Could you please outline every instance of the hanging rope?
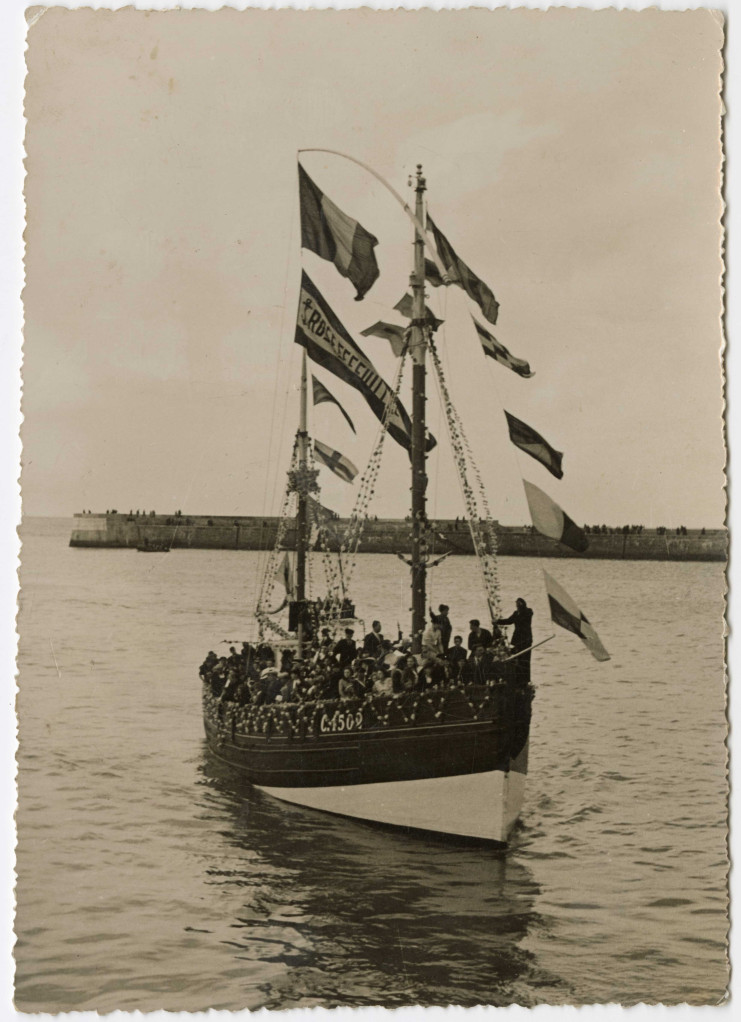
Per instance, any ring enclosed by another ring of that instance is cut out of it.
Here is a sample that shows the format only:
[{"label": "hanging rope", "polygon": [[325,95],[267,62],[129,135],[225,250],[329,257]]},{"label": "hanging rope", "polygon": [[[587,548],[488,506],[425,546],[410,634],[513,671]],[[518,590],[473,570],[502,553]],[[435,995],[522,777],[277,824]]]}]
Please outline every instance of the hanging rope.
[{"label": "hanging rope", "polygon": [[387,404],[381,426],[372,453],[361,478],[354,507],[340,545],[339,563],[339,577],[333,579],[334,585],[328,592],[327,620],[337,619],[341,613],[343,598],[349,589],[357,562],[356,558],[361,541],[364,527],[368,517],[368,509],[373,496],[380,468],[384,443],[391,414],[397,406],[407,354],[407,347],[405,347],[400,358],[393,389],[393,397]]},{"label": "hanging rope", "polygon": [[[441,362],[433,337],[429,335],[428,344],[445,413],[449,436],[466,509],[467,517],[476,556],[480,568],[492,622],[501,617],[497,563],[497,537],[480,471],[475,461],[459,415],[450,397]],[[494,627],[494,647],[503,655],[506,649],[503,637],[499,629]],[[473,485],[469,477],[473,474]]]}]

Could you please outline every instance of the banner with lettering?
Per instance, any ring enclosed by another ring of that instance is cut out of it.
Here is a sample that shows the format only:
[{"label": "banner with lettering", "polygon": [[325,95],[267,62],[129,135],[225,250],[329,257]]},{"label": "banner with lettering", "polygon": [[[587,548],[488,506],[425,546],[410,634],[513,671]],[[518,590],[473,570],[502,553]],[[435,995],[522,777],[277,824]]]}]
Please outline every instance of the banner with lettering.
[{"label": "banner with lettering", "polygon": [[[312,360],[352,386],[361,393],[378,419],[383,422],[388,407],[390,411],[387,422],[388,433],[408,451],[411,447],[411,421],[405,409],[370,361],[353,340],[304,270],[303,270],[295,339],[296,343],[304,347]],[[427,450],[431,450],[437,441],[428,435]]]}]

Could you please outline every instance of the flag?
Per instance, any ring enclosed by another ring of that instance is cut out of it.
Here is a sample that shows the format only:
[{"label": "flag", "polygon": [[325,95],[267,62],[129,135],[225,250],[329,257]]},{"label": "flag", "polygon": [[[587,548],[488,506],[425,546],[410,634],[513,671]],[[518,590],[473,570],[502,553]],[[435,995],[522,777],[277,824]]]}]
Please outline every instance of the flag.
[{"label": "flag", "polygon": [[588,541],[584,532],[545,492],[526,480],[523,480],[526,495],[533,525],[541,534],[565,544],[577,552],[584,552],[588,546]]},{"label": "flag", "polygon": [[[391,436],[407,450],[411,450],[411,421],[403,406],[369,360],[348,333],[304,270],[302,277],[295,341],[304,347],[312,360],[355,388],[361,393],[378,419],[383,422],[388,407],[387,429]],[[431,436],[426,449],[431,450],[436,442]]]},{"label": "flag", "polygon": [[[413,296],[407,292],[402,297],[393,308],[410,320],[413,316]],[[433,331],[437,330],[444,321],[436,318],[429,306],[425,305],[425,322]]]},{"label": "flag", "polygon": [[285,552],[283,560],[280,565],[276,574],[284,586],[286,593],[286,597],[289,599],[293,598],[294,592],[294,581],[293,572],[288,552]]},{"label": "flag", "polygon": [[358,472],[354,464],[345,456],[319,441],[314,439],[314,451],[316,459],[329,468],[342,479],[351,484]]},{"label": "flag", "polygon": [[432,229],[438,253],[451,281],[461,287],[479,306],[486,319],[492,324],[496,324],[497,320],[499,305],[492,292],[457,255],[448,241],[434,223],[428,213],[427,218],[427,226]]},{"label": "flag", "polygon": [[519,448],[541,463],[558,479],[563,478],[562,463],[563,453],[556,450],[539,434],[529,426],[505,410],[511,441]]},{"label": "flag", "polygon": [[410,328],[388,323],[380,321],[360,332],[362,336],[375,336],[383,338],[389,341],[394,355],[397,357],[401,357],[407,344],[407,333]]},{"label": "flag", "polygon": [[348,423],[353,432],[356,433],[354,425],[348,414],[339,402],[317,378],[312,375],[312,382],[313,402],[314,406],[325,402],[335,404],[339,409]]},{"label": "flag", "polygon": [[524,378],[529,378],[533,376],[528,362],[512,356],[508,350],[481,325],[474,318],[473,321],[485,354],[507,367]]},{"label": "flag", "polygon": [[552,619],[555,623],[579,636],[596,659],[601,662],[609,660],[610,656],[602,644],[596,632],[580,609],[569,595],[548,573],[543,570]]},{"label": "flag", "polygon": [[434,287],[438,287],[443,286],[445,282],[436,263],[432,260],[425,258],[424,267],[425,265],[425,279]]},{"label": "flag", "polygon": [[355,220],[346,215],[323,194],[299,163],[299,179],[301,238],[302,247],[314,252],[321,257],[333,262],[340,274],[350,279],[357,291],[356,300],[361,300],[379,276],[379,271],[373,248],[379,241]]}]

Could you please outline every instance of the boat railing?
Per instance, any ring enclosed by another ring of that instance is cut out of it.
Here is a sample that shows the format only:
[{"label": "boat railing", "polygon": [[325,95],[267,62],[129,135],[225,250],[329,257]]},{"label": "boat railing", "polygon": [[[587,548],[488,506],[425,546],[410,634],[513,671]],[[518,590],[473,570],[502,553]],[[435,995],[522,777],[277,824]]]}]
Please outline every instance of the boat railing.
[{"label": "boat railing", "polygon": [[392,728],[427,727],[444,724],[472,724],[484,719],[499,721],[504,726],[520,716],[519,705],[523,699],[513,673],[511,677],[500,677],[479,685],[450,685],[419,692],[408,692],[392,695],[369,695],[362,697],[323,699],[301,702],[285,702],[257,705],[221,701],[204,686],[204,710],[213,727],[225,736],[263,736],[267,738],[309,739],[355,732],[382,730]]}]

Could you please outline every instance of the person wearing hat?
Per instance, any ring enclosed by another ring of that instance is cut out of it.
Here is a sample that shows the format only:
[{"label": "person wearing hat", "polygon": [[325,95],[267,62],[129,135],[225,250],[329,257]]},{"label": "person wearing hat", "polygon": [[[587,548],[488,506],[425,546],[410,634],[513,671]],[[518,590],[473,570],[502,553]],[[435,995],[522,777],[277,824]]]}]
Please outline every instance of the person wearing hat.
[{"label": "person wearing hat", "polygon": [[340,669],[350,665],[357,655],[357,647],[353,636],[355,631],[351,628],[345,628],[345,637],[337,642],[334,648],[334,657]]}]

